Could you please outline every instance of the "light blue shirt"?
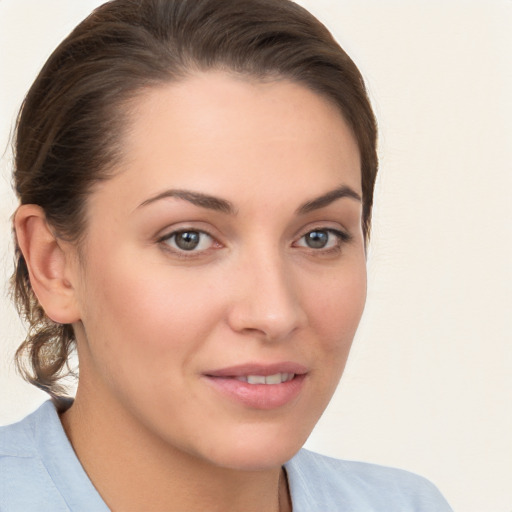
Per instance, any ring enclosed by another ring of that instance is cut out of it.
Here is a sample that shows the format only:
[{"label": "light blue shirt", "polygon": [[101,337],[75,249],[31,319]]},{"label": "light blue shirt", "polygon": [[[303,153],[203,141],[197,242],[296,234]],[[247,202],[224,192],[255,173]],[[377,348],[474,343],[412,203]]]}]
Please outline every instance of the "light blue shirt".
[{"label": "light blue shirt", "polygon": [[[19,423],[0,428],[0,512],[109,512],[108,508],[84,471],[67,438],[53,404],[49,401]],[[404,471],[370,464],[338,460],[302,450],[285,465],[294,512],[450,512],[451,509],[437,489],[429,482],[421,477]]]}]

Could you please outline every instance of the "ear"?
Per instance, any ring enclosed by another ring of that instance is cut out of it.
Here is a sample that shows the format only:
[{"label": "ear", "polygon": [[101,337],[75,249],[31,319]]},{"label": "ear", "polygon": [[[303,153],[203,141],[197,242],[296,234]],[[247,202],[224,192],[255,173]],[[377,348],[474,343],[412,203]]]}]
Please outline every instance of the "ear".
[{"label": "ear", "polygon": [[47,223],[45,214],[41,207],[30,204],[20,206],[15,214],[14,225],[18,243],[27,265],[32,288],[38,300],[48,317],[55,322],[63,324],[70,324],[80,319],[73,283],[74,277],[72,262],[71,246],[60,241],[54,234]]}]

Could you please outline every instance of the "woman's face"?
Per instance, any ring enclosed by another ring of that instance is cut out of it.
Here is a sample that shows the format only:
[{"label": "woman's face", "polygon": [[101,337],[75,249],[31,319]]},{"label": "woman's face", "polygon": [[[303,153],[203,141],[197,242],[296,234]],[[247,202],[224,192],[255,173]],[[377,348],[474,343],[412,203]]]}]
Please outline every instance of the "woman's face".
[{"label": "woman's face", "polygon": [[115,413],[118,421],[135,424],[140,434],[220,467],[263,469],[282,464],[301,447],[331,398],[343,370],[365,302],[366,282],[364,242],[361,227],[361,183],[359,155],[355,140],[336,108],[318,95],[300,85],[285,81],[260,82],[212,72],[195,75],[183,82],[146,91],[137,101],[123,142],[124,158],[115,177],[98,185],[89,198],[86,240],[74,284],[82,326],[77,324],[80,370],[79,397]]}]

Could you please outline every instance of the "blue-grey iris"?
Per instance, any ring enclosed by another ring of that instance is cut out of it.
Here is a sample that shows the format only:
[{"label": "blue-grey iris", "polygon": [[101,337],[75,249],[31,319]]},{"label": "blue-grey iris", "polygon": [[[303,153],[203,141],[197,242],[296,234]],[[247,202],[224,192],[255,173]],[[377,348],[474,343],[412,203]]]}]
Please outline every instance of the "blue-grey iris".
[{"label": "blue-grey iris", "polygon": [[177,247],[183,250],[188,251],[195,249],[199,245],[200,239],[200,233],[196,231],[184,231],[186,232],[177,233],[175,236],[175,243]]},{"label": "blue-grey iris", "polygon": [[319,249],[323,248],[327,245],[329,237],[329,233],[326,231],[319,230],[317,231],[312,231],[305,235],[305,241],[309,248]]}]

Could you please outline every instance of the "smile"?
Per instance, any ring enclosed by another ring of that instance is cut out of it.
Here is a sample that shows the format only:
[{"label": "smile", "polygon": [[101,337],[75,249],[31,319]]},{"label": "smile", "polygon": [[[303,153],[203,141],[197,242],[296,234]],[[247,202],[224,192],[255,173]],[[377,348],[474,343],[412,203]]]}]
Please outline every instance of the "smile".
[{"label": "smile", "polygon": [[301,394],[309,373],[308,369],[300,364],[289,362],[272,364],[244,364],[207,372],[203,376],[209,387],[225,399],[244,408],[260,410],[271,410],[293,404]]},{"label": "smile", "polygon": [[254,375],[240,376],[236,377],[236,380],[247,383],[252,385],[257,384],[265,384],[270,385],[281,384],[287,382],[291,380],[295,377],[295,373],[277,373],[275,374],[266,376],[260,375]]}]

